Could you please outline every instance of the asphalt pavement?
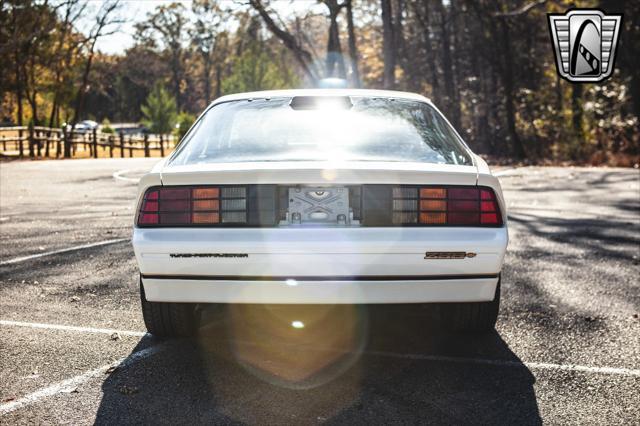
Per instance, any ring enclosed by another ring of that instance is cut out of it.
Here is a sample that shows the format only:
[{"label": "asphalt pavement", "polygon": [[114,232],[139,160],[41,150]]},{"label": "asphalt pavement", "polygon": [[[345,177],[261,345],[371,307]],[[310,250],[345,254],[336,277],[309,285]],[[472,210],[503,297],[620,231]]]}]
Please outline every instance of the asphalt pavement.
[{"label": "asphalt pavement", "polygon": [[504,170],[501,179],[508,205],[510,242],[502,276],[502,305],[496,332],[485,336],[447,334],[438,328],[429,310],[419,305],[377,306],[242,306],[212,307],[204,312],[203,325],[196,339],[161,341],[145,334],[139,304],[137,269],[130,242],[136,179],[156,161],[151,159],[80,160],[0,163],[0,424],[141,424],[242,424],[609,424],[640,424],[640,171],[636,169],[528,167]]}]

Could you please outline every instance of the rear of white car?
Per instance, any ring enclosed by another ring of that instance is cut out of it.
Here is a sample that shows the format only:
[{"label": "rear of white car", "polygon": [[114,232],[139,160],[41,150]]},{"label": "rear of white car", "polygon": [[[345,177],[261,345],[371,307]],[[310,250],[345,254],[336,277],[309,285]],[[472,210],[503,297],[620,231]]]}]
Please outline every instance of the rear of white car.
[{"label": "rear of white car", "polygon": [[[504,204],[498,180],[490,174],[486,164],[471,152],[426,98],[392,92],[344,91],[287,91],[242,95],[218,100],[199,120],[174,154],[142,179],[133,242],[140,270],[144,317],[149,331],[159,335],[189,335],[197,325],[196,305],[214,303],[327,304],[442,303],[444,320],[456,329],[492,329],[498,313],[500,271],[508,239]],[[247,129],[247,118],[256,127]]]}]

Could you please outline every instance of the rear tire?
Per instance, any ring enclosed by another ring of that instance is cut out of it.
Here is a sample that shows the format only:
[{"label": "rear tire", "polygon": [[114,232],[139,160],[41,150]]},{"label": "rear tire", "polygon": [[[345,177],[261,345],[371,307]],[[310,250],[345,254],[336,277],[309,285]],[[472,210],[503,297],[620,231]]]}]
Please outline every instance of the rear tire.
[{"label": "rear tire", "polygon": [[144,320],[147,331],[154,336],[170,338],[175,337],[190,337],[196,334],[199,322],[198,313],[196,310],[196,304],[180,303],[152,302],[146,300],[142,279],[140,277],[140,291],[142,310]]},{"label": "rear tire", "polygon": [[488,302],[454,303],[442,304],[440,308],[440,317],[444,326],[450,330],[460,332],[485,333],[493,331],[498,317],[500,298],[500,288],[501,278],[499,277],[495,292],[494,299]]}]

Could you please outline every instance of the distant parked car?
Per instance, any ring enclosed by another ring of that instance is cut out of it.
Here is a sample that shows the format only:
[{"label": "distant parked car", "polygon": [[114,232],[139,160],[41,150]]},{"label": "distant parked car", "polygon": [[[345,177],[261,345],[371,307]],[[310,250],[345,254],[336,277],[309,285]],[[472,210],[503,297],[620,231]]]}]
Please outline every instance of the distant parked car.
[{"label": "distant parked car", "polygon": [[[77,133],[89,133],[98,128],[99,124],[96,122],[92,120],[83,120],[85,121],[78,122],[73,130]],[[67,125],[67,131],[71,131],[72,127],[71,125]]]},{"label": "distant parked car", "polygon": [[295,90],[231,95],[216,100],[195,123],[174,153],[141,179],[132,241],[140,270],[140,285],[143,316],[148,331],[159,336],[185,336],[196,332],[201,303],[327,304],[436,303],[444,324],[459,331],[491,331],[497,319],[500,295],[500,275],[508,239],[505,206],[500,185],[483,159],[473,153],[445,118],[427,98],[414,94],[386,91],[346,90]]},{"label": "distant parked car", "polygon": [[147,128],[143,125],[138,123],[112,123],[111,126],[117,134],[121,133],[125,135],[142,135],[149,132]]}]

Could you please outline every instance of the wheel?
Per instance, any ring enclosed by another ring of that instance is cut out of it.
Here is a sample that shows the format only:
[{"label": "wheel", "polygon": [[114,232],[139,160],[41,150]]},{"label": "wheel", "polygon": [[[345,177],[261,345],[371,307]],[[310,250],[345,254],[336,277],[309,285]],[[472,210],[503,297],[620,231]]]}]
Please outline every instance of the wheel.
[{"label": "wheel", "polygon": [[142,310],[144,320],[147,331],[157,337],[188,337],[192,336],[196,333],[199,322],[199,315],[196,309],[196,304],[180,303],[152,302],[146,300],[142,279],[140,277],[140,291]]},{"label": "wheel", "polygon": [[440,318],[444,326],[452,331],[484,333],[494,330],[498,315],[500,299],[500,286],[501,280],[500,276],[495,291],[494,300],[487,302],[453,303],[442,304],[440,308]]}]

